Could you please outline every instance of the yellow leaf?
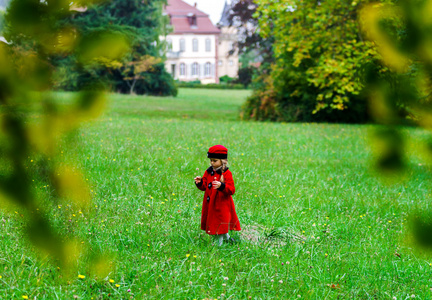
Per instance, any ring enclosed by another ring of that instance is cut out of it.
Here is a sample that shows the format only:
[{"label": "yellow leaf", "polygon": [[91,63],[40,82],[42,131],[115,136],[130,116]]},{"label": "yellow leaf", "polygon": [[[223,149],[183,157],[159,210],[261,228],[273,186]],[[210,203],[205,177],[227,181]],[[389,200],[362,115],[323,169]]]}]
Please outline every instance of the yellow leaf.
[{"label": "yellow leaf", "polygon": [[372,89],[370,100],[369,99],[370,112],[376,121],[384,122],[384,123],[392,117],[392,112],[390,108],[388,106],[386,102],[386,98],[382,89],[378,88],[377,88],[373,90]]},{"label": "yellow leaf", "polygon": [[96,32],[91,35],[84,38],[80,49],[81,53],[79,57],[80,61],[84,63],[92,63],[96,62],[101,59],[112,60],[117,60],[123,57],[130,49],[130,45],[126,38],[123,35],[106,31],[102,31],[100,32]]},{"label": "yellow leaf", "polygon": [[[113,259],[107,256],[100,256],[95,259],[91,264],[91,272],[98,278],[105,278],[109,275],[112,270],[112,266],[111,264],[112,260]],[[111,279],[108,281],[112,283],[115,281]]]},{"label": "yellow leaf", "polygon": [[407,71],[410,61],[407,57],[402,54],[396,49],[388,35],[384,32],[379,25],[379,23],[382,19],[392,17],[397,17],[401,15],[397,8],[389,5],[383,5],[369,4],[360,11],[360,23],[363,31],[368,34],[369,38],[375,42],[381,54],[383,62],[388,66],[398,72],[403,72]]},{"label": "yellow leaf", "polygon": [[13,201],[15,200],[0,191],[0,207],[5,209],[12,210],[17,209],[17,201]]},{"label": "yellow leaf", "polygon": [[90,190],[86,182],[84,181],[83,176],[79,171],[67,166],[60,166],[54,173],[59,175],[53,178],[54,182],[60,196],[70,199],[76,203],[80,206],[87,206],[90,204],[91,196]]},{"label": "yellow leaf", "polygon": [[80,93],[79,100],[79,106],[76,110],[76,114],[78,114],[82,120],[87,120],[91,119],[96,118],[102,114],[105,109],[107,101],[107,98],[105,94],[99,91],[86,91]]}]

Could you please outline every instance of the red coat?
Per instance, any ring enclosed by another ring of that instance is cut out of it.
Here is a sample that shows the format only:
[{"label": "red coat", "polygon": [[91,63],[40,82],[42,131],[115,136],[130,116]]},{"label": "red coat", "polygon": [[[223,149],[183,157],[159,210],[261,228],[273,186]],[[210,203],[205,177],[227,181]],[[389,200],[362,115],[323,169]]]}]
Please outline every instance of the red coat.
[{"label": "red coat", "polygon": [[205,172],[200,183],[196,185],[200,190],[205,191],[202,208],[201,229],[206,231],[206,233],[212,235],[228,233],[229,230],[234,230],[239,231],[241,230],[239,221],[236,212],[232,196],[235,192],[235,187],[231,171],[227,170],[223,173],[224,177],[224,182],[219,189],[214,189],[211,185],[214,180],[220,181],[221,171],[215,172],[211,166]]}]

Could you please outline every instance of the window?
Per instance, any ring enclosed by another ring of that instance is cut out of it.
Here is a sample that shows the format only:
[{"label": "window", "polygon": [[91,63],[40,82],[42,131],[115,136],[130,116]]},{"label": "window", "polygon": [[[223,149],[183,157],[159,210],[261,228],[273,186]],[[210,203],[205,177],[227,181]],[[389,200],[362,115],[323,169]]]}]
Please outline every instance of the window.
[{"label": "window", "polygon": [[232,66],[234,65],[234,61],[233,60],[229,60],[229,65]]},{"label": "window", "polygon": [[192,76],[199,76],[199,67],[198,62],[197,64],[196,62],[192,64]]},{"label": "window", "polygon": [[205,65],[204,72],[204,76],[210,76],[211,74],[211,63],[209,62],[208,61]]},{"label": "window", "polygon": [[192,43],[193,43],[192,47],[193,45],[193,52],[198,52],[198,41],[197,39],[193,39]]},{"label": "window", "polygon": [[206,39],[205,44],[206,53],[207,52],[211,52],[211,41],[208,37],[208,39]]},{"label": "window", "polygon": [[182,76],[185,76],[186,74],[186,67],[185,63],[181,63],[180,66],[180,74],[178,75]]},{"label": "window", "polygon": [[184,52],[185,50],[185,40],[184,39],[180,39],[180,52]]},{"label": "window", "polygon": [[196,27],[197,25],[197,16],[192,13],[188,13],[187,17],[189,24],[191,27],[192,28]]},{"label": "window", "polygon": [[223,61],[222,60],[218,60],[218,66],[222,66],[223,65]]},{"label": "window", "polygon": [[175,64],[171,64],[171,74],[174,79],[176,76],[176,65]]}]

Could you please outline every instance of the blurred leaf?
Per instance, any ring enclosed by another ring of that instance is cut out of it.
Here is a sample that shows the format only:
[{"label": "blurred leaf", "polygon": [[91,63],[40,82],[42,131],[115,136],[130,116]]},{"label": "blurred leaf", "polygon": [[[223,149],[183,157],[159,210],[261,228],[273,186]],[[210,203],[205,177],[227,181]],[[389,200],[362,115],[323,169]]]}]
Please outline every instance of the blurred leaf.
[{"label": "blurred leaf", "polygon": [[27,227],[27,233],[30,241],[41,250],[46,253],[57,258],[62,262],[64,262],[66,257],[65,253],[64,244],[46,219],[39,215],[32,220],[30,222]]},{"label": "blurred leaf", "polygon": [[83,179],[83,175],[78,171],[74,168],[66,166],[62,166],[54,170],[54,175],[52,179],[55,187],[58,189],[58,193],[62,198],[69,199],[76,203],[80,207],[85,207],[89,205],[91,199],[91,195],[89,187]]},{"label": "blurred leaf", "polygon": [[49,36],[43,44],[47,52],[54,53],[68,53],[72,52],[75,48],[78,42],[78,33],[76,29],[71,27],[67,27],[59,30],[60,31],[55,32]]},{"label": "blurred leaf", "polygon": [[365,6],[360,12],[359,20],[363,31],[367,33],[368,37],[374,41],[377,45],[383,61],[386,65],[398,72],[407,72],[410,62],[408,58],[398,50],[395,43],[382,28],[380,25],[380,21],[386,18],[395,18],[400,17],[401,13],[398,7],[392,6],[388,4],[380,4],[374,3]]},{"label": "blurred leaf", "polygon": [[78,51],[79,59],[82,63],[97,63],[105,61],[103,60],[112,61],[117,60],[121,58],[129,52],[130,48],[129,42],[123,34],[106,30],[96,30],[87,35],[83,37],[78,47]]},{"label": "blurred leaf", "polygon": [[369,109],[372,117],[377,121],[381,123],[387,124],[391,123],[394,118],[394,114],[387,101],[386,95],[384,89],[385,91],[385,86],[380,86],[370,91]]},{"label": "blurred leaf", "polygon": [[56,118],[51,117],[47,117],[43,119],[43,123],[33,124],[35,123],[28,124],[27,129],[27,137],[32,145],[39,151],[48,155],[52,155],[53,154],[57,144],[56,143],[59,136],[64,130],[63,124],[63,120]]},{"label": "blurred leaf", "polygon": [[380,128],[375,134],[375,140],[373,146],[374,151],[377,153],[377,166],[380,171],[388,173],[396,173],[400,172],[405,168],[404,153],[404,141],[399,131],[393,128]]},{"label": "blurred leaf", "polygon": [[65,257],[64,262],[64,266],[68,269],[65,271],[73,272],[75,267],[77,266],[78,261],[84,250],[81,243],[80,244],[78,240],[74,239],[73,240],[69,240],[65,241],[63,246]]},{"label": "blurred leaf", "polygon": [[114,270],[115,265],[113,265],[114,259],[114,258],[115,257],[106,255],[98,254],[99,255],[94,254],[90,259],[91,260],[89,264],[90,272],[92,274],[98,278],[101,279],[106,278],[109,274],[113,272]]},{"label": "blurred leaf", "polygon": [[418,211],[412,215],[410,219],[410,228],[411,228],[410,232],[414,240],[412,241],[418,246],[425,248],[432,248],[432,218],[430,213],[422,211]]},{"label": "blurred leaf", "polygon": [[[82,251],[81,244],[64,236],[60,236],[47,218],[43,208],[38,206],[38,198],[33,194],[34,190],[30,178],[49,182],[57,195],[82,207],[87,207],[91,199],[90,190],[81,173],[76,167],[62,165],[58,168],[55,155],[61,137],[66,133],[76,128],[82,122],[100,115],[105,106],[106,100],[100,87],[96,88],[93,79],[98,82],[98,86],[104,85],[98,77],[88,77],[89,90],[79,94],[74,105],[65,105],[52,98],[52,94],[45,91],[52,89],[53,62],[56,58],[54,54],[76,54],[77,41],[81,41],[81,54],[87,61],[83,61],[81,66],[84,70],[87,63],[97,63],[98,58],[114,60],[122,56],[129,48],[127,41],[122,35],[105,30],[80,40],[75,28],[62,22],[71,14],[70,9],[72,2],[64,0],[43,1],[35,0],[13,0],[10,4],[6,17],[8,23],[6,33],[12,42],[9,46],[0,42],[0,111],[1,131],[0,142],[8,141],[0,145],[0,201],[3,207],[18,206],[19,216],[25,216],[26,231],[29,241],[45,254],[55,258],[70,272],[71,268],[76,265]],[[54,198],[50,194],[47,200]]]},{"label": "blurred leaf", "polygon": [[94,90],[87,90],[80,93],[79,98],[77,102],[76,112],[83,120],[87,120],[95,118],[100,116],[106,107],[107,99],[106,95],[100,91],[101,90],[94,86]]},{"label": "blurred leaf", "polygon": [[36,52],[32,50],[28,50],[21,47],[13,47],[13,56],[8,59],[13,59],[15,66],[16,73],[19,78],[16,79],[21,81],[20,82],[21,89],[40,90],[48,90],[51,86],[51,82],[52,68],[49,63],[41,59]]},{"label": "blurred leaf", "polygon": [[10,210],[19,208],[18,207],[16,201],[10,197],[0,191],[0,209],[5,209]]},{"label": "blurred leaf", "polygon": [[8,54],[8,49],[4,44],[0,42],[0,99],[0,104],[6,104],[7,99],[13,95],[13,91],[14,83],[13,81],[14,77],[13,66],[11,62],[10,56]]},{"label": "blurred leaf", "polygon": [[9,5],[8,10],[7,21],[10,23],[10,27],[15,31],[19,32],[24,35],[31,36],[40,36],[41,33],[49,31],[49,25],[47,22],[43,22],[43,17],[45,14],[45,6],[42,1],[34,0],[13,0]]}]

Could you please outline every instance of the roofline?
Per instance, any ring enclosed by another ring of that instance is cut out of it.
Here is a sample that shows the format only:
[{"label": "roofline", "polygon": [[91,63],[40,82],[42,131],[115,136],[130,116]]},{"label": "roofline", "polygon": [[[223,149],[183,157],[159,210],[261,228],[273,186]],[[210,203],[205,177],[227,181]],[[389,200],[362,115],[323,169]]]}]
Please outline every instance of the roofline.
[{"label": "roofline", "polygon": [[[186,12],[186,15],[181,15],[183,16],[187,16],[187,13],[191,13],[192,12],[188,9],[192,8],[190,9],[196,10],[192,13],[197,16],[205,16],[209,17],[209,14],[207,14],[199,9],[195,6],[191,5],[188,3],[182,0],[179,0],[188,6],[191,7],[187,9],[186,8],[178,9],[173,9],[173,11],[178,12]],[[167,1],[167,4],[166,6],[165,4],[163,9],[168,15],[169,13],[169,7],[171,7],[168,3],[170,1]],[[200,13],[197,13],[198,12]]]},{"label": "roofline", "polygon": [[[209,15],[207,14],[195,14],[188,12],[190,13],[183,14],[173,14],[169,12],[165,11],[166,14],[171,16],[174,17],[188,17],[189,15],[190,14],[194,15],[194,16],[202,18],[209,17]],[[176,12],[178,12],[177,10]]]},{"label": "roofline", "polygon": [[222,33],[219,31],[215,31],[201,32],[185,31],[181,31],[179,32],[173,32],[167,35],[167,36],[172,35],[180,35],[187,34],[202,35],[213,34],[218,35]]}]

